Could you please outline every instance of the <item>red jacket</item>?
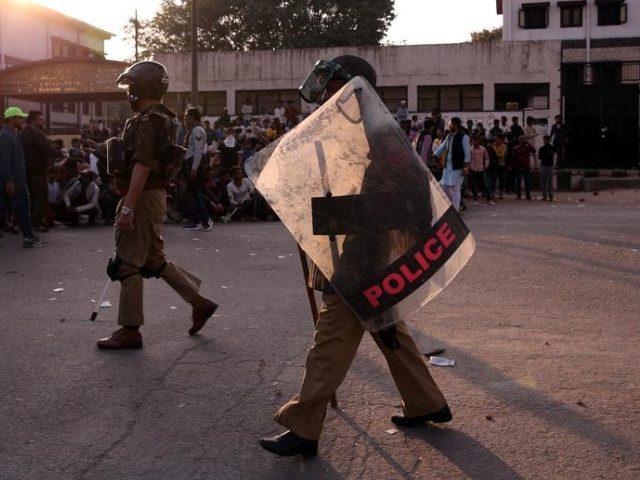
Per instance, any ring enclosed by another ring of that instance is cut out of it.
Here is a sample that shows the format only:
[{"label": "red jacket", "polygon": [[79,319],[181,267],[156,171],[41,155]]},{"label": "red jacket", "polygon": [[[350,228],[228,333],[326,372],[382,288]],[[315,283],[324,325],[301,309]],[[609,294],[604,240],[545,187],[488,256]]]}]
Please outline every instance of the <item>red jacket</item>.
[{"label": "red jacket", "polygon": [[514,167],[523,170],[530,170],[530,154],[536,152],[536,149],[527,143],[518,143],[513,149],[512,155],[513,159],[513,163]]}]

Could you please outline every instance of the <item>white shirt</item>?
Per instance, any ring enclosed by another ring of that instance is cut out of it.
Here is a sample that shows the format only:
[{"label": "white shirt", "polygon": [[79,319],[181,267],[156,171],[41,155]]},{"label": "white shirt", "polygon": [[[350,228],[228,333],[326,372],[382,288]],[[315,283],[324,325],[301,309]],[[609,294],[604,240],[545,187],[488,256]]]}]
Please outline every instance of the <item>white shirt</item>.
[{"label": "white shirt", "polygon": [[251,104],[246,104],[246,103],[242,105],[241,110],[242,116],[245,121],[249,119],[253,112],[253,105]]},{"label": "white shirt", "polygon": [[50,181],[48,184],[48,203],[52,205],[56,203],[57,202],[60,195],[60,191],[58,182],[57,181],[52,183]]},{"label": "white shirt", "polygon": [[[100,192],[99,188],[93,181],[86,188],[86,199],[82,199],[88,203],[86,203],[75,208],[78,214],[98,207],[99,196]],[[82,186],[79,180],[76,180],[74,184],[64,193],[64,201],[66,206],[71,206],[71,199],[82,193]]]},{"label": "white shirt", "polygon": [[252,183],[246,178],[242,178],[242,182],[239,186],[235,184],[233,180],[227,184],[227,192],[230,204],[233,208],[243,201],[249,198],[249,195],[253,189]]},{"label": "white shirt", "polygon": [[274,109],[274,116],[279,118],[282,124],[286,123],[285,120],[285,107],[283,106],[279,106]]},{"label": "white shirt", "polygon": [[201,125],[195,125],[188,134],[187,152],[185,154],[185,158],[193,158],[192,169],[195,170],[200,166],[201,160],[206,149],[206,133],[204,129]]}]

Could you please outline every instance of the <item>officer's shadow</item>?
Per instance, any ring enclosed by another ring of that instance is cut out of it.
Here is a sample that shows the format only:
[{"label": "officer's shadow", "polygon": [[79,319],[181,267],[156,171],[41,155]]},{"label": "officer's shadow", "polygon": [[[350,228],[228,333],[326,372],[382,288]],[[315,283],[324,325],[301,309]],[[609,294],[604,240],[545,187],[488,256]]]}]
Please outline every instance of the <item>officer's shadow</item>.
[{"label": "officer's shadow", "polygon": [[[476,440],[463,432],[449,428],[442,428],[428,424],[423,427],[402,430],[397,434],[403,434],[407,437],[421,440],[435,449],[452,463],[469,478],[475,480],[518,480],[523,478],[506,463]],[[397,474],[399,478],[408,479],[416,479],[415,475],[404,468],[372,437],[352,418],[343,411],[337,410],[335,414],[357,432],[359,437],[365,440],[370,448],[374,450]]]}]

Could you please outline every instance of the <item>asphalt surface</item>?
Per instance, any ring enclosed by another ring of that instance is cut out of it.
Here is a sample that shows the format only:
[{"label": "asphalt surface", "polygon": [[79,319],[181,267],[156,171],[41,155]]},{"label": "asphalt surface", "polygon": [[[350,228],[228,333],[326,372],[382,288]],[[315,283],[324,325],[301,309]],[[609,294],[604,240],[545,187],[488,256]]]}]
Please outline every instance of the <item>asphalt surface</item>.
[{"label": "asphalt surface", "polygon": [[112,228],[105,226],[56,229],[45,235],[47,248],[24,250],[19,235],[3,234],[0,245],[0,480],[99,479],[480,479],[640,479],[640,251],[640,194],[639,190],[592,193],[560,192],[555,203],[506,199],[495,206],[470,206],[464,217],[477,241],[477,253],[450,286],[408,321],[422,350],[446,349],[442,355],[455,360],[455,367],[431,367],[431,372],[448,399],[455,418],[448,424],[392,432],[389,417],[398,411],[399,398],[379,350],[367,335],[344,384],[337,392],[338,410],[329,409],[317,458],[277,458],[258,447],[257,438],[283,431],[271,418],[275,410],[300,387],[305,357],[312,340],[312,322],[295,244],[280,222],[216,224],[210,232],[184,232],[178,224],[164,227],[168,257],[203,278],[203,292],[221,305],[213,320],[197,336],[188,336],[190,308],[160,280],[145,282],[144,349],[114,353],[97,350],[95,340],[115,330],[118,285],[112,285],[105,298],[114,306],[100,309],[96,323],[88,320],[106,281],[104,270],[113,248]]}]

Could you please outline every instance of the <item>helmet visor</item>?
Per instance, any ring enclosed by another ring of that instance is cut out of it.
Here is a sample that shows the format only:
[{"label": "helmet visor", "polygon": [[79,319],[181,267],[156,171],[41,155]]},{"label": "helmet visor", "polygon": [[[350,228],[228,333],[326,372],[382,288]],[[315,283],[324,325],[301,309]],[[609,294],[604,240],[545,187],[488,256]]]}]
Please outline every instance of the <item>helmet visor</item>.
[{"label": "helmet visor", "polygon": [[125,72],[118,77],[116,81],[118,88],[122,89],[126,89],[130,87],[129,86],[134,84],[135,82],[133,78]]},{"label": "helmet visor", "polygon": [[351,75],[338,64],[327,60],[319,60],[298,89],[299,93],[304,100],[309,103],[317,103],[318,99],[325,90],[328,83],[332,78],[339,78],[347,81],[351,79]]}]

